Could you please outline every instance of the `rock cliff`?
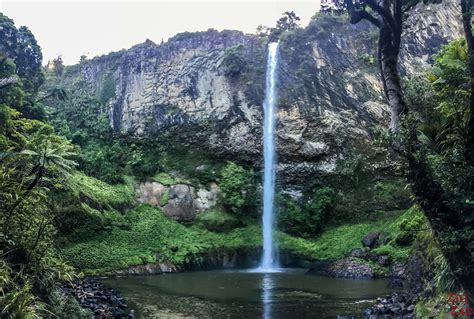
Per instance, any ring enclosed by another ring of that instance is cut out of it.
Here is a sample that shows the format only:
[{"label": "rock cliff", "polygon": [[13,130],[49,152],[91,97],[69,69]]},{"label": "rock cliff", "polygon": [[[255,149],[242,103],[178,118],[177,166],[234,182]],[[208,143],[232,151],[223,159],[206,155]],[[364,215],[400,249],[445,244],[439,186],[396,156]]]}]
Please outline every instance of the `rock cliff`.
[{"label": "rock cliff", "polygon": [[[204,32],[182,33],[159,45],[148,40],[127,50],[88,60],[80,65],[80,71],[73,76],[80,76],[96,95],[106,96],[110,112],[110,123],[116,133],[138,139],[165,140],[175,147],[203,149],[212,156],[236,159],[259,167],[261,163],[262,139],[261,134],[266,56],[266,39],[236,31],[217,31],[212,29]],[[374,163],[371,169],[388,165],[371,146],[375,134],[386,127],[389,117],[378,75],[376,53],[377,30],[367,23],[350,25],[344,17],[317,16],[306,28],[283,34],[280,47],[278,132],[277,136],[280,176],[289,181],[312,175],[329,175],[352,170],[360,163]],[[427,64],[441,45],[462,35],[459,10],[455,1],[445,1],[440,4],[418,5],[408,21],[402,47],[402,73],[410,75],[417,68]],[[104,93],[105,87],[111,87],[113,92]]]}]

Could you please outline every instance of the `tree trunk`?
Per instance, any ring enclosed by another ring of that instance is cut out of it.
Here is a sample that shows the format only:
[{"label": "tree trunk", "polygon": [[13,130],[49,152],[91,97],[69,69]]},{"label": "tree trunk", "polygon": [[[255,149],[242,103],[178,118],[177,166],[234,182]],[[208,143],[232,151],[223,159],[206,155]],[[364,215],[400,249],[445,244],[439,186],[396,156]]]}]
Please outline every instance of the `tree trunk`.
[{"label": "tree trunk", "polygon": [[398,37],[387,25],[382,25],[380,29],[379,48],[379,63],[384,90],[384,92],[388,102],[391,114],[390,130],[394,135],[398,135],[401,125],[400,120],[401,116],[406,110],[406,105],[402,95],[402,91],[401,82],[397,66],[398,64],[398,48],[393,47],[394,38]]},{"label": "tree trunk", "polygon": [[472,32],[472,14],[473,0],[461,0],[461,6],[463,26],[465,37],[467,43],[468,49],[468,64],[470,79],[470,107],[469,105],[470,114],[468,124],[468,128],[466,146],[466,158],[471,167],[474,167],[474,40]]},{"label": "tree trunk", "polygon": [[403,97],[400,77],[398,67],[399,49],[401,30],[394,30],[385,23],[380,26],[379,45],[379,65],[385,94],[390,108],[391,116],[390,128],[393,138],[392,147],[399,153],[403,147],[403,153],[408,165],[407,178],[417,199],[426,215],[439,241],[453,239],[458,247],[453,251],[444,248],[443,252],[452,270],[462,270],[455,275],[463,288],[469,300],[469,304],[474,304],[474,278],[471,273],[472,263],[468,246],[469,242],[457,237],[457,233],[452,231],[462,229],[466,226],[463,222],[463,210],[456,207],[451,206],[452,198],[447,198],[452,195],[447,193],[436,180],[425,154],[420,154],[420,147],[415,126],[409,128],[409,136],[402,137],[400,132],[402,124],[401,116],[408,111]]},{"label": "tree trunk", "polygon": [[[346,0],[345,3],[351,15],[351,23],[356,23],[365,19],[380,28],[379,39],[379,64],[384,92],[390,108],[391,116],[390,129],[393,137],[392,142],[393,149],[404,156],[408,165],[407,178],[418,201],[429,221],[434,231],[438,241],[443,242],[441,246],[448,263],[453,270],[460,270],[454,274],[465,291],[469,304],[474,305],[474,283],[473,268],[469,246],[470,239],[461,237],[465,228],[474,229],[473,221],[465,222],[472,208],[462,203],[458,203],[449,192],[445,191],[435,177],[429,161],[423,151],[418,140],[416,126],[409,123],[406,131],[401,134],[402,122],[402,115],[408,111],[403,97],[400,76],[398,70],[398,62],[402,29],[402,4],[401,0],[396,1],[392,11],[392,2],[383,0],[381,8],[376,1],[362,1],[380,15],[376,18],[362,8],[356,7],[351,0]],[[472,165],[474,161],[474,152],[473,147],[474,137],[474,61],[470,11],[474,0],[461,0],[463,15],[464,28],[467,35],[470,55],[470,62],[469,66],[471,91],[469,133],[466,148],[467,160]]]},{"label": "tree trunk", "polygon": [[[409,142],[407,153],[405,157],[408,163],[407,179],[411,183],[412,189],[421,207],[428,219],[438,242],[443,241],[448,241],[459,246],[455,249],[450,248],[441,249],[451,269],[456,271],[456,278],[461,285],[468,299],[470,305],[474,305],[474,276],[471,270],[473,266],[469,246],[470,242],[464,238],[458,237],[458,233],[452,230],[460,230],[468,226],[474,226],[465,223],[464,218],[469,212],[469,207],[462,208],[452,207],[450,199],[439,183],[435,179],[429,163],[424,154],[417,154],[417,143]],[[414,127],[411,131],[410,142],[416,137],[416,131]]]}]

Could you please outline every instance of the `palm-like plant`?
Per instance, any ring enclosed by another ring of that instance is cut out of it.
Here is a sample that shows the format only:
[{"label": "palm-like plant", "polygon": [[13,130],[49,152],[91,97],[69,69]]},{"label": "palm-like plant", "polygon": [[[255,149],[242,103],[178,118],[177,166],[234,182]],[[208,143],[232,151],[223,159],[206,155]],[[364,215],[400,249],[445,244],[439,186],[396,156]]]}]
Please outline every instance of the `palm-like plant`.
[{"label": "palm-like plant", "polygon": [[70,151],[72,146],[68,143],[57,143],[53,144],[50,140],[46,141],[39,151],[28,149],[22,150],[18,152],[10,151],[11,152],[0,153],[0,158],[4,159],[10,157],[18,161],[18,166],[20,166],[25,173],[13,204],[8,208],[5,215],[6,219],[3,226],[5,235],[8,228],[9,221],[15,209],[28,197],[31,192],[41,181],[49,176],[54,176],[58,178],[66,177],[72,168],[78,164],[72,160],[67,159],[77,154]]}]

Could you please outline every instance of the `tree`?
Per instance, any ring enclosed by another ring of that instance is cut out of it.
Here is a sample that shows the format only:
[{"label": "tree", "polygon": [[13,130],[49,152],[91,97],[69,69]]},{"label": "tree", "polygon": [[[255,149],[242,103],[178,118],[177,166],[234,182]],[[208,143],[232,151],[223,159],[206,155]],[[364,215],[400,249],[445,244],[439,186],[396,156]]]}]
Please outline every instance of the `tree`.
[{"label": "tree", "polygon": [[286,31],[291,31],[296,29],[300,27],[299,23],[300,19],[293,11],[286,11],[281,18],[276,21],[276,27],[272,28],[263,25],[259,25],[256,30],[257,35],[262,36],[268,36],[270,41],[273,42],[277,41],[281,34]]},{"label": "tree", "polygon": [[294,11],[288,11],[284,12],[282,17],[276,22],[276,28],[281,31],[285,31],[294,30],[300,27],[299,20],[300,22],[300,18],[296,15]]},{"label": "tree", "polygon": [[71,150],[72,146],[68,143],[62,143],[53,145],[50,140],[46,140],[39,150],[24,149],[19,152],[10,152],[0,153],[0,158],[5,159],[8,157],[15,157],[18,159],[17,163],[21,163],[21,171],[30,173],[21,179],[25,182],[25,186],[21,185],[17,190],[16,200],[11,205],[5,212],[5,220],[3,223],[3,233],[7,236],[9,223],[15,209],[29,196],[32,191],[48,173],[54,173],[62,175],[67,175],[72,168],[78,164],[67,158],[75,155]]},{"label": "tree", "polygon": [[53,59],[52,63],[53,65],[53,69],[57,77],[59,77],[63,74],[64,70],[64,65],[63,60],[60,54],[57,58]]},{"label": "tree", "polygon": [[474,39],[472,31],[473,16],[474,4],[474,0],[461,0],[461,10],[462,16],[463,28],[468,49],[468,63],[470,90],[470,103],[469,101],[470,115],[468,129],[467,139],[466,156],[471,166],[474,166]]},{"label": "tree", "polygon": [[[406,163],[406,176],[412,187],[413,192],[428,218],[448,262],[466,293],[470,303],[474,305],[474,249],[473,245],[474,231],[474,210],[472,205],[473,149],[473,120],[474,112],[472,107],[474,90],[472,73],[472,35],[471,31],[472,11],[472,0],[462,0],[462,14],[465,33],[469,49],[470,91],[470,119],[466,139],[463,146],[465,151],[462,163],[455,159],[457,153],[453,152],[441,157],[446,165],[437,171],[431,160],[429,151],[420,140],[418,130],[419,124],[412,111],[408,109],[403,93],[398,68],[398,63],[404,18],[408,15],[410,9],[419,1],[413,0],[330,0],[323,4],[323,11],[339,12],[347,11],[353,25],[365,19],[379,29],[378,55],[380,72],[385,94],[391,113],[390,129],[392,134],[392,149],[403,157]],[[446,187],[443,182],[443,178],[439,170],[463,170],[463,178],[454,186]]]}]

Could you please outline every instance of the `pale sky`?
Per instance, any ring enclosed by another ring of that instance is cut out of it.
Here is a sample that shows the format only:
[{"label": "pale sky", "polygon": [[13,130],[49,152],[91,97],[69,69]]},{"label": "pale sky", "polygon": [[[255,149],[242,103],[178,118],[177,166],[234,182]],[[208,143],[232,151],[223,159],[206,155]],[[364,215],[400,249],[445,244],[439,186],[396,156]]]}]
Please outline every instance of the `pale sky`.
[{"label": "pale sky", "polygon": [[14,20],[17,27],[25,25],[32,31],[42,49],[44,63],[60,54],[66,64],[73,64],[78,62],[81,55],[86,54],[89,58],[125,48],[144,42],[147,38],[159,44],[163,38],[164,42],[177,33],[187,31],[204,31],[210,28],[220,30],[229,29],[240,30],[246,33],[254,33],[258,25],[274,26],[276,21],[284,11],[293,10],[301,19],[302,26],[306,26],[310,19],[319,9],[319,0],[223,0],[205,1],[199,0],[175,1],[169,0],[113,1],[109,0],[95,1],[64,0],[60,1],[24,0],[0,0],[0,11]]}]

